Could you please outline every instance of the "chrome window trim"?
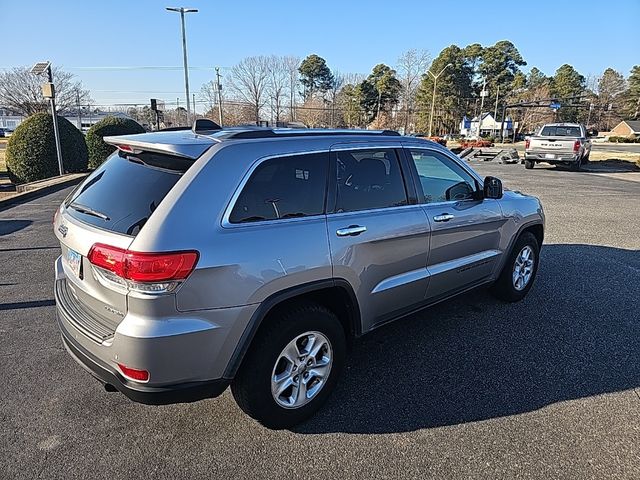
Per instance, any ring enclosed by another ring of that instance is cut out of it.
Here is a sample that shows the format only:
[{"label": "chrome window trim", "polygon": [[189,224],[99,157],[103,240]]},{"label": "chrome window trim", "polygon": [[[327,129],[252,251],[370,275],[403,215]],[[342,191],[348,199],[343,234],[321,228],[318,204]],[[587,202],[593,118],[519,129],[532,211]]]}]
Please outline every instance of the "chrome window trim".
[{"label": "chrome window trim", "polygon": [[335,212],[327,214],[326,217],[332,219],[338,217],[338,218],[346,216],[356,215],[361,214],[366,214],[388,212],[396,212],[400,210],[410,209],[412,208],[419,209],[424,205],[420,204],[412,204],[410,205],[406,205],[391,207],[382,207],[371,209],[360,210],[344,212]]},{"label": "chrome window trim", "polygon": [[353,146],[341,142],[330,147],[330,152],[342,151],[351,150],[361,150],[384,149],[400,149],[404,147],[400,144],[394,143],[385,143],[371,142],[371,144],[364,145],[362,142],[354,142]]},{"label": "chrome window trim", "polygon": [[[248,181],[259,166],[263,163],[270,160],[286,157],[304,155],[310,155],[322,153],[329,155],[329,150],[325,148],[317,150],[308,150],[284,153],[280,154],[274,154],[258,158],[254,162],[244,175],[225,208],[221,223],[222,228],[239,228],[256,225],[266,225],[274,223],[285,223],[296,222],[326,217],[324,213],[302,217],[296,217],[284,219],[273,219],[250,222],[234,223],[230,222],[230,215],[240,195],[244,189]],[[325,197],[326,195],[326,187],[325,189]],[[329,170],[326,175],[329,175]]]}]

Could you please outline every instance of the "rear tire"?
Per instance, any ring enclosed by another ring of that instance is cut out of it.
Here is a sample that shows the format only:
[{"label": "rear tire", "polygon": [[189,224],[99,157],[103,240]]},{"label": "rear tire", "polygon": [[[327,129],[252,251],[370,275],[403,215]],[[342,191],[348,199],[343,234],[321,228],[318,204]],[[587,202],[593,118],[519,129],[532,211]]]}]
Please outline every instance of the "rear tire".
[{"label": "rear tire", "polygon": [[526,169],[533,169],[535,164],[535,162],[531,160],[526,160],[526,158],[524,162],[525,168]]},{"label": "rear tire", "polygon": [[570,170],[573,171],[580,171],[582,162],[582,158],[581,158],[576,161],[570,164]]},{"label": "rear tire", "polygon": [[530,232],[524,232],[518,238],[509,255],[501,273],[497,280],[491,288],[493,295],[502,300],[509,302],[516,302],[521,300],[527,295],[533,284],[538,270],[540,249],[536,237]]},{"label": "rear tire", "polygon": [[[346,339],[343,327],[335,314],[321,305],[308,303],[296,305],[275,313],[261,329],[252,343],[239,371],[231,386],[232,393],[239,407],[247,414],[268,428],[279,429],[292,427],[313,415],[329,397],[336,384],[343,366],[346,354]],[[319,352],[313,355],[313,346],[324,344]],[[276,393],[284,384],[289,385],[281,394]],[[309,348],[311,336],[315,338]],[[311,349],[305,354],[305,348]]]}]

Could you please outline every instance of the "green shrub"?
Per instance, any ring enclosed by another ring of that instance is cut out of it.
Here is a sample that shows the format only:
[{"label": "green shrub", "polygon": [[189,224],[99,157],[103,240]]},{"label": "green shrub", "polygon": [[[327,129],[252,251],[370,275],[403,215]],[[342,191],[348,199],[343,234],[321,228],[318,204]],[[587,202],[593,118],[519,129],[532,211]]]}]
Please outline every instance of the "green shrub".
[{"label": "green shrub", "polygon": [[88,131],[86,136],[86,140],[89,156],[89,168],[96,168],[102,164],[106,159],[117,148],[104,142],[102,137],[112,136],[145,133],[145,129],[133,119],[108,116],[91,127]]},{"label": "green shrub", "polygon": [[[47,113],[38,113],[29,117],[19,125],[9,139],[6,149],[6,160],[8,173],[11,180],[16,183],[30,182],[59,175],[59,171],[52,117]],[[65,118],[58,116],[58,121],[63,163],[65,173],[81,172],[87,169],[88,160],[87,147],[82,133]]]},{"label": "green shrub", "polygon": [[613,136],[609,137],[608,141],[612,143],[640,143],[640,138],[630,137],[616,136]]}]

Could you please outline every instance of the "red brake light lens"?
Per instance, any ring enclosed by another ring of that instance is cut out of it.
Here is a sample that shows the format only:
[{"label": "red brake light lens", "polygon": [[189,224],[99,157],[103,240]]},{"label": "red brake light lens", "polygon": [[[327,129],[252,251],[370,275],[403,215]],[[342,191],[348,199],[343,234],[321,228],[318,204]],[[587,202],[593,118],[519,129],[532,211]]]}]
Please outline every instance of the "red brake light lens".
[{"label": "red brake light lens", "polygon": [[112,272],[121,277],[124,277],[124,258],[126,250],[116,247],[97,243],[92,246],[88,255],[88,259],[92,264]]},{"label": "red brake light lens", "polygon": [[529,149],[530,145],[530,141],[531,140],[527,139],[525,141],[525,149]]},{"label": "red brake light lens", "polygon": [[138,282],[162,282],[186,279],[195,267],[199,256],[198,251],[189,251],[158,253],[135,252],[99,243],[93,245],[87,258],[92,264],[112,272],[122,278]]},{"label": "red brake light lens", "polygon": [[131,280],[142,282],[159,282],[171,280],[181,280],[187,278],[194,268],[198,259],[198,253],[194,251],[163,253],[148,253],[132,252],[128,251],[125,255],[125,262],[124,277]]},{"label": "red brake light lens", "polygon": [[118,363],[118,366],[125,377],[129,378],[136,381],[145,382],[149,380],[149,372],[145,370],[141,370],[128,367],[122,364]]},{"label": "red brake light lens", "polygon": [[580,148],[581,145],[579,140],[576,140],[574,143],[573,150],[574,152],[578,152]]}]

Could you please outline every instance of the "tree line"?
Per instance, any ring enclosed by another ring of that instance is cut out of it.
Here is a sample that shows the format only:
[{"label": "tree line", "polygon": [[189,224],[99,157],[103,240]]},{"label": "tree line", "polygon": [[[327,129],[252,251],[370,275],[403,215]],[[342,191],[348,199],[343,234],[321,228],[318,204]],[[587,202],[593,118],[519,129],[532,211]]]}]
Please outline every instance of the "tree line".
[{"label": "tree line", "polygon": [[[482,86],[486,92],[482,111],[496,113],[499,120],[505,107],[507,116],[516,121],[520,132],[526,132],[547,121],[579,121],[601,131],[609,130],[622,119],[640,119],[640,65],[634,66],[627,76],[609,67],[598,76],[584,76],[569,64],[563,64],[550,76],[534,66],[526,73],[522,69],[528,64],[513,43],[504,39],[490,46],[473,44],[462,47],[451,45],[445,48],[433,59],[427,50],[411,49],[401,54],[394,65],[376,64],[368,74],[342,72],[330,69],[325,59],[314,53],[306,57],[263,55],[244,58],[224,74],[221,93],[224,125],[248,124],[266,120],[275,123],[300,122],[312,127],[365,128],[387,128],[413,132],[427,132],[431,124],[435,134],[456,132],[463,117],[475,118],[480,112]],[[28,68],[19,67],[0,72],[0,105],[26,116],[49,108],[40,91],[41,78],[29,73]],[[59,110],[68,110],[90,102],[90,94],[72,74],[55,68],[54,72]],[[198,102],[205,105],[206,116],[218,121],[218,94],[216,80],[201,86]],[[145,124],[154,124],[155,116],[149,107],[128,109],[129,114]],[[179,108],[165,112],[165,119],[171,124],[186,123],[186,112]],[[562,105],[556,112],[548,108],[553,99]]]},{"label": "tree line", "polygon": [[[474,117],[479,114],[483,84],[486,92],[483,112],[497,113],[499,121],[506,106],[506,116],[518,122],[518,131],[529,131],[548,121],[579,121],[599,130],[609,130],[622,119],[640,119],[640,65],[634,66],[628,76],[609,67],[598,76],[584,76],[569,64],[563,64],[550,76],[534,66],[526,74],[522,68],[528,64],[513,43],[504,39],[491,46],[473,44],[463,47],[452,45],[444,49],[433,60],[427,51],[414,49],[404,52],[393,66],[377,63],[369,74],[345,73],[330,69],[325,59],[314,53],[303,59],[292,57],[264,56],[247,57],[233,67],[224,80],[223,109],[226,124],[251,123],[262,120],[281,122],[300,121],[311,127],[378,128],[402,129],[407,132],[428,132],[433,101],[433,131],[440,134],[456,132],[463,117]],[[212,81],[202,86],[201,95],[208,104],[210,118],[217,119],[217,85]],[[561,104],[557,112],[548,107],[553,100]]]}]

